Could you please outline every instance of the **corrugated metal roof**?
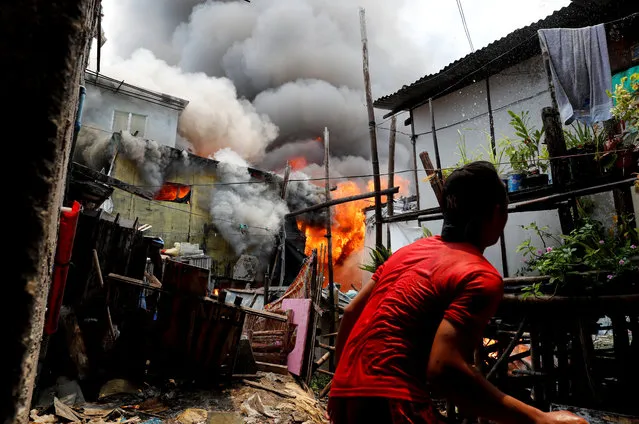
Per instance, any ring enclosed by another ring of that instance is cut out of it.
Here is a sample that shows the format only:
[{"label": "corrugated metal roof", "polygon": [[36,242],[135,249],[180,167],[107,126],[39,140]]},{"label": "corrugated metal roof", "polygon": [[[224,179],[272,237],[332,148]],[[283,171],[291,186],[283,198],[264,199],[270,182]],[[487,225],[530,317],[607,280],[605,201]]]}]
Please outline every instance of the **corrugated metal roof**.
[{"label": "corrugated metal roof", "polygon": [[451,63],[435,74],[427,75],[392,94],[377,99],[374,103],[375,107],[391,111],[386,117],[401,111],[409,110],[424,103],[430,98],[440,97],[490,76],[540,53],[537,30],[547,28],[576,28],[593,25],[622,18],[639,10],[639,1],[635,0],[575,1],[543,19],[517,30],[477,51]]}]

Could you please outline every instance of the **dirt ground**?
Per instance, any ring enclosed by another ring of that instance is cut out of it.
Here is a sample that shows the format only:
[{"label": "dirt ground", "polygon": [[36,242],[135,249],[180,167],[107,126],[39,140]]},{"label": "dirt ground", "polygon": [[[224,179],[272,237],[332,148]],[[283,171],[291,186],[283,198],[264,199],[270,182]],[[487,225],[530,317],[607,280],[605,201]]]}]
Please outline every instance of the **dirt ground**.
[{"label": "dirt ground", "polygon": [[285,424],[325,424],[324,413],[325,409],[316,399],[311,390],[302,388],[292,377],[269,373],[260,373],[258,378],[238,381],[225,388],[210,390],[195,390],[182,386],[178,387],[174,382],[169,381],[162,387],[137,387],[124,380],[112,380],[103,385],[98,402],[92,403],[84,402],[83,397],[73,393],[60,399],[53,395],[41,401],[39,406],[31,411],[30,423],[75,423],[90,424],[135,423],[157,424],[161,423],[184,424],[238,424],[245,423],[256,424],[260,423]]}]

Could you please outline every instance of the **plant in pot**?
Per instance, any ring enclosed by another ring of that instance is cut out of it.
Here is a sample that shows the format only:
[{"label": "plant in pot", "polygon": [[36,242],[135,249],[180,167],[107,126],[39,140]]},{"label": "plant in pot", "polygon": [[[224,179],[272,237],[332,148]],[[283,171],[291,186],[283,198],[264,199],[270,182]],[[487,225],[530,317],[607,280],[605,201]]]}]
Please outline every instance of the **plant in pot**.
[{"label": "plant in pot", "polygon": [[474,161],[483,160],[482,154],[476,151],[469,151],[467,147],[466,142],[465,136],[461,130],[457,130],[459,137],[457,144],[457,151],[456,153],[459,157],[459,159],[453,167],[443,168],[442,171],[442,175],[445,180],[454,170]]},{"label": "plant in pot", "polygon": [[548,184],[548,176],[546,172],[548,168],[548,155],[546,147],[542,144],[543,130],[539,130],[529,124],[529,115],[528,111],[522,111],[519,115],[510,110],[508,112],[511,118],[510,123],[514,130],[517,138],[511,139],[507,139],[506,143],[505,154],[509,157],[512,169],[515,175],[521,176],[521,188],[530,188],[539,187]]},{"label": "plant in pot", "polygon": [[605,145],[603,156],[613,163],[616,170],[623,176],[627,176],[637,171],[637,146],[639,146],[639,73],[635,73],[630,76],[629,83],[629,90],[626,86],[627,77],[621,78],[621,83],[616,86],[614,93],[607,92],[614,100],[615,104],[611,111],[618,124],[619,134],[611,137]]},{"label": "plant in pot", "polygon": [[639,273],[637,257],[639,243],[637,229],[629,225],[627,220],[613,219],[612,225],[607,229],[602,223],[589,218],[582,218],[579,222],[577,228],[568,235],[555,235],[550,233],[547,227],[539,227],[534,223],[522,228],[533,231],[541,241],[541,246],[535,246],[529,238],[518,246],[517,251],[523,253],[526,266],[520,273],[533,272],[550,277],[547,282],[534,283],[524,289],[525,295],[554,294],[558,292],[576,294],[628,291],[632,292],[637,290],[636,278]]},{"label": "plant in pot", "polygon": [[495,149],[493,149],[490,135],[486,133],[486,143],[481,146],[488,161],[494,166],[505,185],[508,185],[508,176],[506,175],[505,158],[508,145],[508,140],[504,138],[495,141]]},{"label": "plant in pot", "polygon": [[571,125],[571,130],[564,129],[564,136],[566,143],[571,180],[575,182],[581,182],[591,180],[600,176],[602,167],[607,169],[613,164],[606,161],[601,161],[606,140],[606,136],[605,132],[601,126],[596,124],[590,126],[577,122]]}]

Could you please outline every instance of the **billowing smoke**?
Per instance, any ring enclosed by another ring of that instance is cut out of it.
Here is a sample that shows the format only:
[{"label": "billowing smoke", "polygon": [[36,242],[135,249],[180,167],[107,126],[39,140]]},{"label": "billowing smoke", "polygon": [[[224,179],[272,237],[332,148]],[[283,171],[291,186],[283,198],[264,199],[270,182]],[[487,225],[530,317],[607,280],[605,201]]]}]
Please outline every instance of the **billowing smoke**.
[{"label": "billowing smoke", "polygon": [[147,185],[147,190],[153,192],[159,190],[165,180],[165,176],[169,170],[183,169],[189,167],[189,160],[187,151],[182,151],[179,157],[175,157],[175,151],[162,146],[155,141],[133,136],[127,131],[114,134],[88,127],[82,127],[77,140],[76,148],[74,152],[74,161],[99,171],[107,171],[113,159],[115,154],[122,155],[133,162]]},{"label": "billowing smoke", "polygon": [[282,223],[285,214],[289,212],[286,202],[266,184],[258,182],[250,183],[251,177],[247,168],[249,164],[231,149],[223,149],[216,152],[213,158],[219,161],[218,168],[218,180],[211,193],[211,213],[213,222],[218,230],[234,249],[238,255],[245,253],[261,255],[270,253]]},{"label": "billowing smoke", "polygon": [[[322,163],[323,149],[308,142],[320,137],[325,126],[331,130],[331,154],[336,157],[354,156],[369,159],[368,128],[363,87],[358,7],[366,7],[374,97],[385,94],[420,76],[427,67],[428,58],[414,53],[419,49],[403,27],[402,16],[407,0],[396,2],[379,2],[372,0],[261,0],[256,2],[187,0],[113,0],[105,5],[104,25],[109,42],[105,44],[102,56],[103,73],[141,86],[181,97],[190,101],[180,121],[180,134],[192,144],[196,153],[207,156],[224,147],[230,147],[255,166],[271,170],[281,169],[288,158],[304,155],[309,163]],[[380,161],[385,162],[388,131],[379,131]],[[397,168],[405,169],[411,165],[398,156]],[[360,169],[348,169],[348,161],[344,166],[344,175],[351,175]],[[409,140],[401,135],[398,139],[398,149]]]}]

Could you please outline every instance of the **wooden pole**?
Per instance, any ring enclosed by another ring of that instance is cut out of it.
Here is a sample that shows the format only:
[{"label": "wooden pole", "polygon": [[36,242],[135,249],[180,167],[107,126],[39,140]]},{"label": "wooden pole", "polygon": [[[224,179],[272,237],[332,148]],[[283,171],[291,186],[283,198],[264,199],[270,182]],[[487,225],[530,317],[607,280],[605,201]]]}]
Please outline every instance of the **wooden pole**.
[{"label": "wooden pole", "polygon": [[301,215],[307,213],[317,210],[340,204],[368,198],[373,197],[378,193],[381,195],[395,194],[399,192],[399,187],[393,187],[388,189],[382,190],[378,192],[370,192],[338,199],[330,200],[324,203],[319,204],[306,208],[286,214],[284,218],[289,218],[295,216]]},{"label": "wooden pole", "polygon": [[443,175],[441,169],[442,168],[441,163],[437,139],[436,130],[434,111],[432,103],[432,98],[428,99],[431,119],[431,124],[432,134],[436,163],[438,171],[437,172],[442,182],[443,180]]},{"label": "wooden pole", "polygon": [[369,64],[367,40],[365,14],[364,8],[360,8],[360,28],[362,45],[363,61],[363,69],[366,98],[369,122],[369,128],[371,147],[371,157],[373,169],[374,191],[376,192],[375,201],[375,243],[376,247],[382,247],[383,244],[381,194],[379,193],[381,189],[379,163],[377,147],[375,118],[372,99],[370,78],[369,71]]},{"label": "wooden pole", "polygon": [[431,177],[430,181],[431,187],[432,187],[439,205],[442,207],[443,203],[443,182],[440,177],[440,174],[433,169],[432,160],[431,162],[430,157],[427,151],[425,151],[420,153],[420,159],[427,175],[427,176]]},{"label": "wooden pole", "polygon": [[[281,257],[280,278],[279,285],[281,288],[284,284],[285,270],[286,248],[286,217],[283,221],[282,232],[282,236],[281,247],[282,245]],[[282,187],[281,196],[282,199],[286,199],[286,193],[288,182],[289,181],[291,168],[289,162],[287,162],[284,175],[284,179]]]},{"label": "wooden pole", "polygon": [[[332,216],[331,209],[329,206],[326,210],[326,227],[327,249],[328,282],[328,297],[329,307],[331,312],[330,316],[329,329],[331,333],[335,331],[335,322],[334,315],[336,311],[334,307],[334,292],[333,269],[332,240]],[[325,173],[325,192],[326,200],[330,201],[331,196],[330,191],[329,154],[329,133],[328,128],[325,127],[324,132],[324,141],[325,155],[324,159]],[[332,365],[330,370],[333,371]],[[333,363],[331,359],[331,366]]]},{"label": "wooden pole", "polygon": [[[389,151],[388,174],[388,183],[387,187],[394,187],[394,170],[396,135],[396,116],[393,116],[391,120],[391,127],[389,139]],[[389,217],[394,215],[394,197],[391,193],[387,198],[387,214]],[[390,225],[387,224],[387,248],[391,250],[391,234]]]},{"label": "wooden pole", "polygon": [[98,8],[97,25],[97,48],[96,69],[96,73],[99,74],[101,69],[101,58],[102,36],[102,9],[101,4]]},{"label": "wooden pole", "polygon": [[417,169],[417,160],[416,141],[418,136],[416,135],[415,130],[414,118],[413,109],[409,111],[411,127],[411,139],[413,158],[413,165],[414,179],[417,208],[418,210],[420,207],[420,202],[419,179]]}]

